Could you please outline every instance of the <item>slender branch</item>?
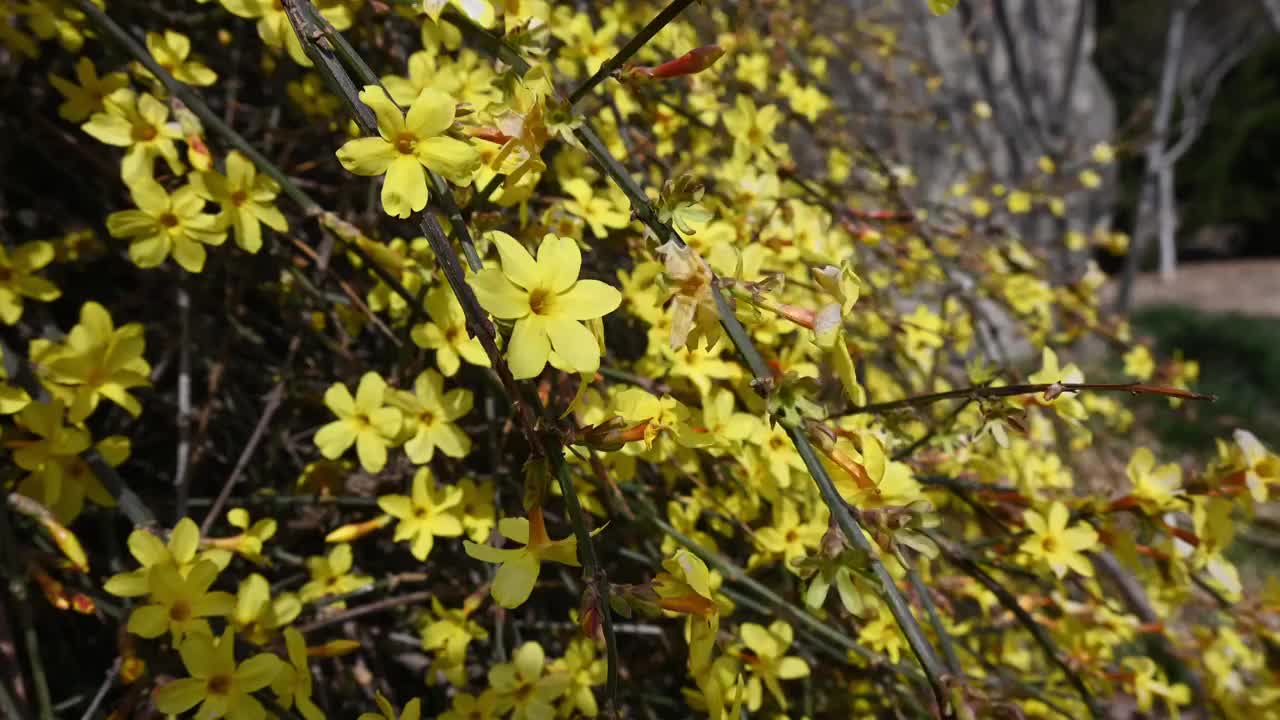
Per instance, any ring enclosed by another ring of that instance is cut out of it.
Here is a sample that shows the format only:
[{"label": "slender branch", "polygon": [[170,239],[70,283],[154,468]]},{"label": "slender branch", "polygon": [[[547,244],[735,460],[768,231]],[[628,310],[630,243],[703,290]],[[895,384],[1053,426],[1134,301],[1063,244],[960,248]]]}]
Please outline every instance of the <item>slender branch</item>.
[{"label": "slender branch", "polygon": [[[108,492],[115,499],[120,510],[135,527],[152,527],[158,524],[155,515],[137,493],[130,487],[113,466],[108,463],[95,448],[90,448],[81,455]],[[15,353],[7,344],[0,340],[0,347],[5,357],[11,357],[19,360],[12,380],[26,391],[33,398],[44,401],[49,395],[22,354]]]},{"label": "slender branch", "polygon": [[928,589],[915,566],[905,556],[900,548],[895,547],[894,551],[900,564],[906,572],[913,590],[919,598],[921,604],[925,609],[931,626],[939,639],[939,643],[942,648],[947,668],[951,675],[958,680],[964,680],[964,672],[955,649],[955,644],[950,635],[946,630]]},{"label": "slender branch", "polygon": [[[647,498],[637,496],[640,507],[638,513],[683,547],[687,549],[721,574],[726,581],[742,586],[761,598],[779,615],[807,629],[824,640],[833,644],[847,653],[851,652],[869,662],[891,666],[888,659],[854,642],[813,615],[793,605],[765,585],[752,578],[741,568],[719,553],[704,547],[663,520]],[[914,672],[910,666],[898,666],[899,672]],[[836,652],[835,656],[844,657],[844,653]]]},{"label": "slender branch", "polygon": [[695,0],[671,0],[673,1],[656,16],[636,35],[630,39],[624,47],[604,62],[596,72],[570,93],[568,101],[571,106],[575,104],[607,77],[615,72],[661,30],[669,24]]},{"label": "slender branch", "polygon": [[[399,280],[373,260],[355,241],[360,235],[358,230],[326,210],[297,185],[282,169],[270,161],[249,142],[214,113],[198,94],[186,85],[178,81],[156,61],[140,43],[90,0],[78,0],[77,6],[96,26],[142,64],[165,86],[169,93],[184,103],[201,121],[204,125],[220,135],[232,146],[248,157],[257,168],[277,183],[283,193],[299,205],[306,215],[314,218],[343,242],[344,248],[359,257],[364,265],[406,302],[411,311],[409,326],[413,325],[422,310],[421,305]],[[360,103],[367,113],[372,117],[372,112]]]},{"label": "slender branch", "polygon": [[177,292],[177,302],[180,328],[179,337],[179,368],[177,388],[177,416],[176,421],[179,437],[176,453],[174,481],[176,498],[176,513],[179,518],[186,514],[186,504],[189,496],[191,441],[191,336],[190,328],[191,314],[191,296],[184,280],[180,280]]},{"label": "slender branch", "polygon": [[38,716],[42,720],[53,720],[54,714],[47,675],[41,655],[39,639],[32,616],[25,574],[21,568],[17,552],[16,539],[7,503],[0,501],[0,564],[3,568],[9,592],[26,649]]},{"label": "slender branch", "polygon": [[[607,659],[607,681],[606,714],[616,717],[618,681],[618,653],[609,602],[609,585],[605,571],[598,561],[592,539],[577,497],[558,437],[540,429],[534,413],[539,417],[545,412],[536,395],[524,400],[525,394],[514,379],[504,357],[497,347],[495,330],[466,280],[463,270],[438,221],[431,213],[418,213],[419,223],[446,280],[464,312],[469,332],[479,339],[515,408],[516,416],[532,448],[546,456],[554,466],[581,554],[584,574],[593,585],[605,635]],[[336,46],[346,63],[366,84],[380,84],[375,73],[316,10],[309,0],[284,0],[289,16],[305,45],[316,44],[321,38]],[[482,266],[463,218],[447,184],[432,173],[433,188],[448,212],[456,236],[464,248],[470,247],[468,258],[474,270]],[[376,121],[357,115],[356,120],[369,135],[377,132]],[[297,23],[306,15],[321,30],[318,37]],[[355,85],[348,80],[331,84],[351,89]],[[346,74],[346,69],[326,67],[322,70]]]},{"label": "slender branch", "polygon": [[[941,679],[943,667],[890,574],[864,534],[861,527],[839,494],[801,427],[789,425],[786,430],[818,487],[823,498],[841,530],[852,544],[868,557],[891,611],[920,662],[940,708],[946,707],[947,699]],[[574,131],[584,148],[628,198],[634,213],[661,241],[671,241],[683,247],[684,242],[671,226],[663,221],[643,190],[610,152],[588,124],[584,123]],[[722,292],[717,277],[711,285],[721,324],[756,380],[766,384],[773,379],[772,372]],[[444,16],[470,37],[489,36],[488,47],[505,48],[506,44],[454,11]],[[513,50],[508,48],[500,54],[518,70],[525,71],[529,65]]]},{"label": "slender branch", "polygon": [[1037,394],[1055,390],[1062,392],[1098,391],[1127,392],[1136,395],[1155,395],[1195,400],[1216,401],[1216,396],[1199,393],[1174,387],[1149,385],[1140,383],[1111,384],[1107,383],[1042,383],[1038,384],[1021,384],[1002,386],[976,386],[854,407],[847,411],[849,415],[887,412],[907,408],[916,408],[951,399],[963,399],[967,400]]},{"label": "slender branch", "polygon": [[316,630],[336,624],[340,624],[357,618],[407,605],[427,602],[435,593],[431,591],[419,591],[399,596],[388,598],[344,611],[330,616],[319,619],[300,627],[299,631],[305,635]]},{"label": "slender branch", "polygon": [[228,476],[222,488],[210,507],[200,527],[200,536],[206,536],[230,497],[231,493],[265,435],[272,419],[282,403],[284,393],[285,383],[280,380],[268,395],[258,421],[239,457],[232,471]]},{"label": "slender branch", "polygon": [[948,542],[934,534],[928,534],[940,548],[949,561],[977,581],[993,594],[1004,608],[1012,613],[1029,632],[1051,662],[1061,670],[1078,693],[1094,718],[1103,718],[1103,713],[1083,680],[1071,665],[1054,640],[1040,623],[1020,605],[1017,598],[994,578]]}]

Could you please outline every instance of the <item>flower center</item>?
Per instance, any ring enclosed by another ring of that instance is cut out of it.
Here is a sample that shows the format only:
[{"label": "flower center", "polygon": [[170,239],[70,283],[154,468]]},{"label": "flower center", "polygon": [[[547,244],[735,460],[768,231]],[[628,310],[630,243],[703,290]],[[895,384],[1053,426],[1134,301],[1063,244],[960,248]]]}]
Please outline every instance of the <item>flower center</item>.
[{"label": "flower center", "polygon": [[416,143],[416,138],[412,133],[406,132],[402,132],[397,137],[394,143],[397,151],[403,154],[413,154]]},{"label": "flower center", "polygon": [[242,190],[238,190],[230,194],[230,201],[233,205],[238,206],[242,205],[247,199],[247,193]]},{"label": "flower center", "polygon": [[207,689],[210,694],[221,695],[229,695],[232,684],[232,680],[231,675],[219,674],[209,677],[207,684]]},{"label": "flower center", "polygon": [[158,131],[154,126],[147,125],[143,126],[135,126],[132,131],[132,136],[134,140],[144,142],[153,140],[158,135]]},{"label": "flower center", "polygon": [[553,304],[554,294],[547,290],[543,289],[538,289],[531,292],[529,298],[529,303],[531,312],[536,315],[549,315]]},{"label": "flower center", "polygon": [[171,607],[169,611],[169,617],[172,622],[184,622],[190,619],[192,615],[192,609],[190,603],[182,599],[178,599]]},{"label": "flower center", "polygon": [[1045,537],[1041,542],[1043,550],[1047,553],[1054,553],[1057,548],[1057,540],[1053,537]]},{"label": "flower center", "polygon": [[430,410],[425,410],[419,414],[419,422],[424,425],[431,426],[435,423],[435,416]]},{"label": "flower center", "polygon": [[171,213],[164,213],[158,218],[158,222],[165,228],[174,228],[179,224],[179,220],[175,214]]}]

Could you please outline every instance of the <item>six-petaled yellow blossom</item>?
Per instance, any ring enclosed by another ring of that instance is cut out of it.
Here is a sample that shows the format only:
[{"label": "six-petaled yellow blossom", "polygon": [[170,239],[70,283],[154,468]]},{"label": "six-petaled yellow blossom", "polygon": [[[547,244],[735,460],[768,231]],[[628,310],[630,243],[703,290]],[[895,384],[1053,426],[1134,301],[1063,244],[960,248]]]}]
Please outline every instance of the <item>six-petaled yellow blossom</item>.
[{"label": "six-petaled yellow blossom", "polygon": [[599,280],[580,279],[581,253],[574,240],[549,234],[544,237],[538,249],[536,260],[520,243],[506,233],[495,231],[491,236],[501,258],[501,268],[484,268],[469,281],[482,306],[497,318],[516,321],[506,353],[514,377],[519,379],[537,376],[549,361],[558,368],[579,373],[593,373],[599,368],[601,349],[595,335],[581,322],[601,317],[615,310],[621,304],[621,293]]},{"label": "six-petaled yellow blossom", "polygon": [[379,137],[367,137],[348,141],[337,153],[338,159],[347,170],[358,175],[373,176],[385,175],[381,196],[383,209],[390,215],[403,218],[426,207],[429,197],[426,171],[430,170],[457,184],[464,185],[470,182],[481,163],[479,152],[466,141],[451,137],[447,133],[454,121],[457,103],[453,97],[433,89],[425,89],[412,102],[406,112],[401,110],[380,86],[366,86],[360,94],[360,100],[374,111],[377,118]]},{"label": "six-petaled yellow blossom", "polygon": [[414,476],[411,496],[397,495],[386,495],[378,498],[378,504],[384,512],[398,519],[394,540],[398,541],[410,540],[412,555],[420,561],[425,561],[432,549],[435,537],[459,537],[463,531],[462,523],[453,510],[462,500],[461,488],[437,485],[427,468],[422,468]]},{"label": "six-petaled yellow blossom", "polygon": [[1098,541],[1097,532],[1086,523],[1079,523],[1069,526],[1070,516],[1068,509],[1062,502],[1054,501],[1045,516],[1034,510],[1027,510],[1024,514],[1024,520],[1031,534],[1021,545],[1020,549],[1032,558],[1047,564],[1057,577],[1062,578],[1069,569],[1087,577],[1092,577],[1093,567],[1084,552],[1096,548]]},{"label": "six-petaled yellow blossom", "polygon": [[361,378],[354,399],[345,384],[335,382],[324,395],[325,404],[339,418],[319,429],[313,440],[326,458],[337,459],[354,444],[362,466],[367,472],[378,472],[385,466],[387,459],[387,447],[402,426],[403,417],[399,410],[385,404],[387,390],[385,381],[375,372],[367,372]]},{"label": "six-petaled yellow blossom", "polygon": [[186,271],[197,273],[203,270],[206,259],[205,245],[222,245],[227,233],[220,225],[216,216],[204,212],[205,202],[195,186],[187,184],[170,193],[154,180],[143,178],[130,185],[130,194],[138,209],[118,211],[107,217],[107,227],[112,237],[130,239],[129,258],[140,268],[154,268],[171,256]]}]

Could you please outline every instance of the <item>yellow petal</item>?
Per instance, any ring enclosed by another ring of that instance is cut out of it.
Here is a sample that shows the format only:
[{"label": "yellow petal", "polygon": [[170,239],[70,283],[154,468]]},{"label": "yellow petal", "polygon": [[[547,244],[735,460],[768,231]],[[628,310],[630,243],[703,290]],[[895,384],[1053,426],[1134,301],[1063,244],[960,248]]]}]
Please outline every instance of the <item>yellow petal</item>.
[{"label": "yellow petal", "polygon": [[393,216],[406,219],[414,212],[424,209],[428,200],[428,192],[424,169],[415,157],[407,155],[399,155],[388,166],[381,196],[384,211]]},{"label": "yellow petal", "polygon": [[[525,379],[537,376],[546,365],[551,350],[551,346],[543,319],[533,315],[520,318],[516,323],[507,352],[508,363],[515,379]],[[595,347],[594,337],[591,337],[592,347]]]},{"label": "yellow petal", "polygon": [[336,153],[338,159],[345,169],[355,174],[365,176],[376,176],[386,173],[391,163],[399,154],[394,145],[379,137],[366,137],[351,140],[344,144]]},{"label": "yellow petal", "polygon": [[497,268],[486,268],[470,278],[469,283],[482,307],[496,317],[503,319],[516,319],[525,317],[530,311],[528,293],[518,288]]},{"label": "yellow petal", "polygon": [[498,249],[502,266],[502,271],[511,281],[528,290],[532,290],[542,286],[540,269],[534,259],[521,243],[506,233],[499,231],[490,232],[488,237]]},{"label": "yellow petal", "polygon": [[401,133],[406,130],[403,114],[399,108],[381,87],[374,85],[367,85],[359,94],[359,99],[374,111],[377,119],[379,133],[386,140],[394,142]]},{"label": "yellow petal", "polygon": [[447,94],[433,88],[426,88],[413,99],[406,117],[405,128],[420,140],[443,134],[453,124],[456,108],[456,100]]},{"label": "yellow petal", "polygon": [[543,239],[538,249],[537,262],[540,275],[546,280],[548,289],[558,294],[567,291],[577,280],[581,265],[581,252],[573,238],[563,238],[549,233]]},{"label": "yellow petal", "polygon": [[575,320],[562,317],[549,317],[542,320],[554,351],[577,372],[586,373],[593,373],[599,368],[600,358],[600,350],[595,337],[583,324]]},{"label": "yellow petal", "polygon": [[617,309],[621,302],[621,294],[616,288],[597,280],[580,280],[558,298],[555,307],[562,316],[575,320],[586,320],[601,317]]},{"label": "yellow petal", "polygon": [[524,554],[501,565],[496,573],[491,590],[493,597],[498,604],[508,609],[517,607],[527,600],[537,580],[540,570],[540,563],[528,554]]}]

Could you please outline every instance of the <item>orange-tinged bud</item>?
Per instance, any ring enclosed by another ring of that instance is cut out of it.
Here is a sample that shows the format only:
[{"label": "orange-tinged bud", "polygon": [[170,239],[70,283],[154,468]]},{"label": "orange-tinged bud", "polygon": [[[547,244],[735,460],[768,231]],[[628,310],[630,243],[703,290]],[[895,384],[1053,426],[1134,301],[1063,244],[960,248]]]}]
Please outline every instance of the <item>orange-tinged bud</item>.
[{"label": "orange-tinged bud", "polygon": [[467,128],[465,132],[470,137],[494,143],[500,145],[504,145],[513,138],[494,127],[475,127],[473,128]]},{"label": "orange-tinged bud", "polygon": [[330,532],[326,537],[326,542],[332,543],[349,542],[359,539],[384,527],[393,520],[389,515],[383,515],[363,522],[344,525]]},{"label": "orange-tinged bud", "polygon": [[88,596],[79,592],[75,592],[71,598],[71,609],[78,613],[86,615],[94,615],[97,611],[95,602]]},{"label": "orange-tinged bud", "polygon": [[39,586],[47,601],[56,608],[60,610],[67,610],[71,608],[71,604],[62,583],[50,576],[33,563],[30,567],[30,573]]},{"label": "orange-tinged bud", "polygon": [[119,674],[122,683],[126,685],[132,684],[142,677],[146,672],[146,664],[144,660],[136,656],[131,656],[123,659],[120,665]]},{"label": "orange-tinged bud", "polygon": [[664,597],[659,600],[659,606],[665,610],[678,613],[706,617],[714,615],[718,609],[713,601],[695,593],[691,593],[673,597]]},{"label": "orange-tinged bud", "polygon": [[695,74],[709,68],[724,54],[724,50],[718,45],[709,45],[694,49],[679,57],[655,67],[639,66],[633,66],[622,70],[622,77],[626,80],[633,80],[641,78],[652,80],[667,79]]}]

